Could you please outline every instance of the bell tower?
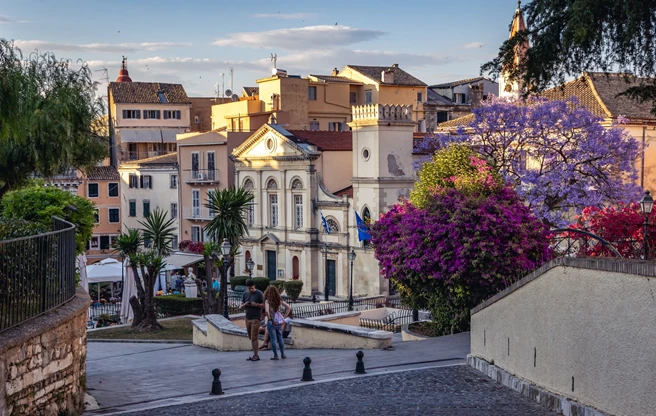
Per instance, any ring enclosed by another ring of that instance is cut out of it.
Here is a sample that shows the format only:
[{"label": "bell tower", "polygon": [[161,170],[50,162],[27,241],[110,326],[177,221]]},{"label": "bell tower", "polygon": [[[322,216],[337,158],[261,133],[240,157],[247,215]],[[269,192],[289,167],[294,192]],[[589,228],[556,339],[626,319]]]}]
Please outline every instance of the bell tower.
[{"label": "bell tower", "polygon": [[[503,68],[501,72],[499,83],[499,96],[509,98],[519,98],[524,91],[524,87],[521,80],[510,81],[507,68]],[[519,32],[526,31],[526,26],[524,16],[521,7],[521,0],[519,0],[517,8],[515,11],[510,32],[509,39]],[[527,40],[515,47],[514,65],[518,65],[524,60],[526,53],[530,46]]]}]

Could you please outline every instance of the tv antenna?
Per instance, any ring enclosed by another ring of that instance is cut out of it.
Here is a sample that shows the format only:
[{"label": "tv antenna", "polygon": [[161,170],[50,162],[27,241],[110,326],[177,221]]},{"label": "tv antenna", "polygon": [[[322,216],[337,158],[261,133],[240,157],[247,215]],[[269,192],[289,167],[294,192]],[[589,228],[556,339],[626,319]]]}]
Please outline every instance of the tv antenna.
[{"label": "tv antenna", "polygon": [[224,78],[225,74],[223,73],[220,74],[222,79],[221,88],[221,97],[223,97],[224,85]]},{"label": "tv antenna", "polygon": [[100,79],[106,80],[105,81],[108,85],[109,83],[108,70],[107,68],[103,66],[102,68],[94,71],[95,72],[102,72],[103,74],[103,75]]},{"label": "tv antenna", "polygon": [[277,67],[277,54],[273,53],[271,53],[270,59],[273,63],[273,69],[276,69]]}]

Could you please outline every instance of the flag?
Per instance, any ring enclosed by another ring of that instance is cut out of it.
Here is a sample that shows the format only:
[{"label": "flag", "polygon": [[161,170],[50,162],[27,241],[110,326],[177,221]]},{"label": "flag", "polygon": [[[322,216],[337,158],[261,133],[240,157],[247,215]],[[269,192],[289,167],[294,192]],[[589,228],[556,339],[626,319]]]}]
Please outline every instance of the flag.
[{"label": "flag", "polygon": [[368,227],[356,211],[355,210],[356,219],[356,223],[358,231],[358,240],[360,241],[371,240],[371,235],[370,235]]},{"label": "flag", "polygon": [[330,231],[330,227],[327,222],[325,218],[321,212],[321,214],[322,224],[324,229],[327,234],[330,234],[331,230]]}]

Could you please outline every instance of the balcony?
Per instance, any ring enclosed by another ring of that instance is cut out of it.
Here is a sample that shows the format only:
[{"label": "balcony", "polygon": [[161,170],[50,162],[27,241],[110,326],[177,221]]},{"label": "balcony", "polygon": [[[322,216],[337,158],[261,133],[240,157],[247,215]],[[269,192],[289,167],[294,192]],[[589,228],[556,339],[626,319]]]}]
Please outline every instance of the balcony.
[{"label": "balcony", "polygon": [[183,218],[187,220],[194,221],[209,221],[213,219],[217,214],[210,212],[209,208],[203,207],[192,207],[188,206],[183,208]]},{"label": "balcony", "polygon": [[174,151],[128,151],[128,160],[132,161],[133,160],[140,160],[149,158],[168,154],[176,152]]},{"label": "balcony", "polygon": [[205,169],[203,170],[187,170],[183,171],[183,181],[188,184],[211,185],[219,185],[218,170],[214,169]]}]

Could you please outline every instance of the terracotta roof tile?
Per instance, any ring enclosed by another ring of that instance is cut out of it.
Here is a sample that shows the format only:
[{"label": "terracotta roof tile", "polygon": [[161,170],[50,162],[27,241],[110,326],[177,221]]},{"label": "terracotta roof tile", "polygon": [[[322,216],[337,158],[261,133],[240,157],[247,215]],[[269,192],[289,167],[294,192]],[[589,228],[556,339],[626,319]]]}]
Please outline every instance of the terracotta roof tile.
[{"label": "terracotta roof tile", "polygon": [[439,84],[429,86],[429,88],[449,88],[461,85],[474,83],[479,81],[486,80],[486,78],[481,76],[477,77],[476,77],[464,79],[456,81]]},{"label": "terracotta roof tile", "polygon": [[316,146],[322,151],[352,151],[352,132],[324,131],[294,130],[289,131],[297,138],[303,141]]},{"label": "terracotta roof tile", "polygon": [[469,114],[438,124],[437,128],[450,128],[455,127],[466,126],[475,119],[475,114]]},{"label": "terracotta roof tile", "polygon": [[350,79],[345,77],[328,75],[320,75],[310,74],[309,77],[314,78],[320,81],[331,83],[344,83],[362,85],[362,82]]},{"label": "terracotta roof tile", "polygon": [[[379,84],[384,85],[422,86],[428,86],[425,83],[396,66],[373,66],[351,65],[346,65],[350,68],[370,78]],[[381,79],[381,72],[390,70],[394,72],[394,83],[383,83]]]},{"label": "terracotta roof tile", "polygon": [[259,87],[243,87],[243,90],[246,95],[247,96],[252,97],[258,95],[259,95]]},{"label": "terracotta roof tile", "polygon": [[353,198],[353,186],[349,186],[345,188],[334,192],[334,196],[335,195],[340,197],[346,195],[351,198]]},{"label": "terracotta roof tile", "polygon": [[[178,84],[155,83],[143,82],[111,82],[110,89],[114,103],[155,104],[192,104],[186,93],[182,85]],[[159,96],[158,92],[163,92],[166,102],[163,103]]]},{"label": "terracotta roof tile", "polygon": [[160,155],[149,158],[142,159],[125,162],[121,165],[124,166],[128,165],[131,166],[157,165],[164,165],[173,164],[177,163],[177,152],[173,152],[168,154]]},{"label": "terracotta roof tile", "polygon": [[97,166],[87,172],[87,180],[120,180],[120,176],[118,172],[114,167],[110,166]]}]

